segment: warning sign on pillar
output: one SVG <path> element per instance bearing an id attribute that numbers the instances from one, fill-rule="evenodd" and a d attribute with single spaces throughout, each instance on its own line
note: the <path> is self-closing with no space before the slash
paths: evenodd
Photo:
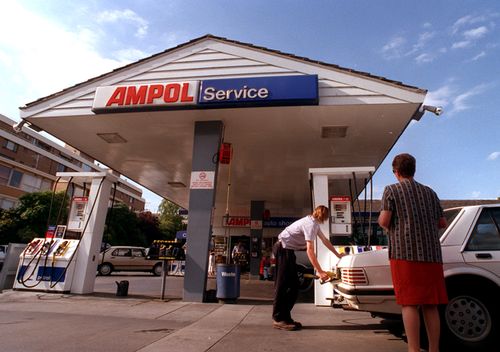
<path id="1" fill-rule="evenodd" d="M 191 176 L 190 189 L 213 189 L 214 187 L 215 172 L 213 171 L 192 171 Z"/>

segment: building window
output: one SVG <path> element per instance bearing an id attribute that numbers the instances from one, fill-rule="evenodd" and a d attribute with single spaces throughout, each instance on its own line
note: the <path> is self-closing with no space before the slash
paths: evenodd
<path id="1" fill-rule="evenodd" d="M 65 172 L 66 170 L 66 166 L 62 164 L 59 163 L 57 167 L 57 172 Z"/>
<path id="2" fill-rule="evenodd" d="M 5 148 L 14 152 L 17 152 L 18 146 L 17 144 L 9 140 L 6 140 L 4 144 L 4 146 Z"/>
<path id="3" fill-rule="evenodd" d="M 40 190 L 43 191 L 52 190 L 52 181 L 47 179 L 43 179 L 41 185 Z"/>
<path id="4" fill-rule="evenodd" d="M 42 179 L 39 177 L 32 175 L 25 174 L 22 179 L 21 189 L 28 192 L 32 192 L 39 191 L 41 187 Z"/>
<path id="5" fill-rule="evenodd" d="M 10 180 L 9 185 L 13 187 L 19 188 L 23 175 L 23 173 L 19 171 L 15 170 L 12 170 L 12 174 Z"/>
<path id="6" fill-rule="evenodd" d="M 0 198 L 0 208 L 6 210 L 10 209 L 16 206 L 16 201 L 11 199 L 4 198 Z"/>
<path id="7" fill-rule="evenodd" d="M 39 140 L 35 139 L 34 142 L 35 145 L 45 150 L 50 152 L 51 150 L 51 146 Z"/>
<path id="8" fill-rule="evenodd" d="M 90 166 L 84 163 L 82 166 L 82 170 L 85 172 L 89 172 L 93 171 L 93 168 Z"/>
<path id="9" fill-rule="evenodd" d="M 1 185 L 5 185 L 8 183 L 10 176 L 11 170 L 12 169 L 3 165 L 0 165 L 0 183 Z"/>

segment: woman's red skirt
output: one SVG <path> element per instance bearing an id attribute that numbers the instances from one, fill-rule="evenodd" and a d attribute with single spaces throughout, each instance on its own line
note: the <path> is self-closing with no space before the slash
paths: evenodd
<path id="1" fill-rule="evenodd" d="M 400 305 L 428 305 L 447 304 L 448 300 L 444 278 L 442 263 L 422 262 L 401 260 L 391 259 L 390 262 L 392 277 L 397 303 Z"/>

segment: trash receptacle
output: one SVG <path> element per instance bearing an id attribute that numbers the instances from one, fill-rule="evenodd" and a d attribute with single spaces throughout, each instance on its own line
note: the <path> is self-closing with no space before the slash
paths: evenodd
<path id="1" fill-rule="evenodd" d="M 217 286 L 216 295 L 217 299 L 225 303 L 235 303 L 240 294 L 240 266 L 236 264 L 217 264 L 216 269 L 216 282 Z"/>
<path id="2" fill-rule="evenodd" d="M 129 281 L 125 280 L 119 282 L 117 281 L 116 280 L 117 288 L 116 296 L 126 296 L 128 295 Z"/>

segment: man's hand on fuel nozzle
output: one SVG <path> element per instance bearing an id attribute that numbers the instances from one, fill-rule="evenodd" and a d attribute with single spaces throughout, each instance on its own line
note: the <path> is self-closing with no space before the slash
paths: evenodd
<path id="1" fill-rule="evenodd" d="M 330 280 L 330 277 L 327 272 L 323 271 L 318 271 L 317 275 L 319 276 L 320 281 L 325 282 Z"/>

